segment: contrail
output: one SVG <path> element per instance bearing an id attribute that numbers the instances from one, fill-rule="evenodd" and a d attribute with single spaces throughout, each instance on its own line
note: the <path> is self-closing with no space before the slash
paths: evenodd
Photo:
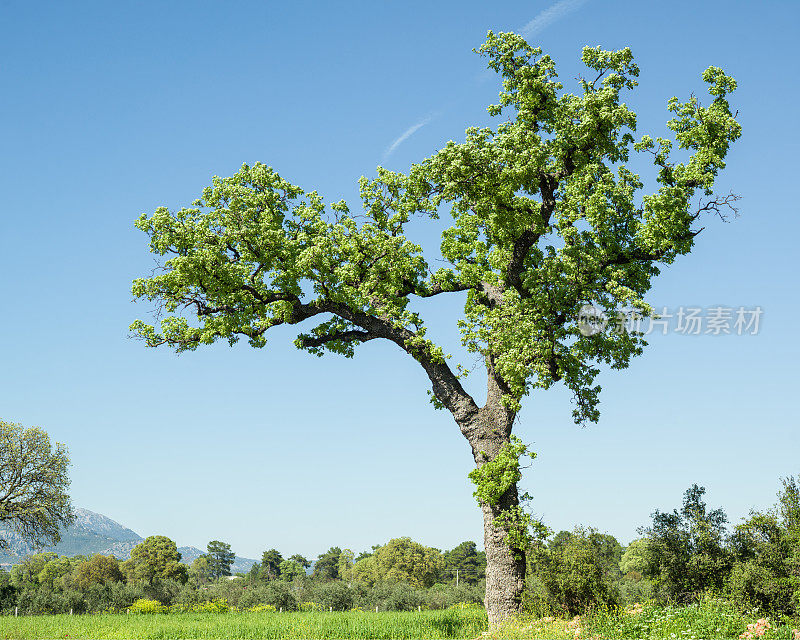
<path id="1" fill-rule="evenodd" d="M 561 0 L 538 14 L 521 29 L 521 33 L 527 37 L 533 36 L 567 15 L 580 8 L 587 0 Z M 384 160 L 390 156 L 404 141 L 432 120 L 433 116 L 429 116 L 410 127 L 397 138 L 388 146 L 383 155 Z M 495 74 L 485 70 L 475 78 L 480 83 Z"/>
<path id="2" fill-rule="evenodd" d="M 428 116 L 419 122 L 408 128 L 405 132 L 392 142 L 392 143 L 386 150 L 383 155 L 384 159 L 385 159 L 395 151 L 397 147 L 417 131 L 431 121 L 432 117 Z"/>
<path id="3" fill-rule="evenodd" d="M 534 35 L 546 28 L 561 18 L 578 9 L 587 0 L 561 0 L 538 14 L 529 22 L 523 27 L 521 31 L 523 35 L 528 36 Z"/>

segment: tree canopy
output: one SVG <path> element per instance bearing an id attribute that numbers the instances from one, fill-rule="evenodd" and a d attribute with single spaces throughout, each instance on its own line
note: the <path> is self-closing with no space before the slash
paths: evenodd
<path id="1" fill-rule="evenodd" d="M 376 178 L 359 182 L 364 216 L 353 216 L 344 200 L 326 206 L 317 191 L 306 192 L 261 163 L 245 165 L 230 178 L 215 178 L 191 207 L 173 212 L 164 207 L 137 219 L 136 226 L 150 236 L 151 251 L 167 258 L 162 273 L 133 282 L 133 295 L 158 302 L 164 315 L 159 328 L 137 320 L 131 329 L 151 346 L 167 344 L 182 352 L 223 338 L 232 343 L 245 336 L 254 347 L 264 347 L 269 328 L 316 319 L 323 321 L 297 338 L 296 346 L 321 355 L 326 350 L 352 357 L 356 345 L 378 338 L 389 339 L 418 359 L 433 377 L 435 399 L 451 407 L 461 385 L 442 368 L 445 353 L 427 337 L 422 317 L 410 307 L 410 300 L 466 290 L 465 318 L 460 324 L 467 349 L 492 357 L 492 370 L 502 379 L 504 400 L 516 406 L 531 387 L 548 387 L 560 379 L 576 394 L 575 420 L 597 420 L 596 362 L 623 368 L 645 343 L 632 332 L 609 332 L 584 337 L 572 322 L 580 306 L 589 301 L 613 316 L 622 305 L 646 313 L 651 309 L 643 298 L 659 268 L 691 250 L 701 215 L 729 206 L 736 196 L 717 197 L 691 210 L 696 192 L 710 196 L 730 143 L 740 136 L 741 128 L 731 113 L 726 97 L 737 83 L 716 66 L 702 73 L 714 101 L 704 108 L 695 96 L 685 102 L 669 99 L 670 127 L 681 149 L 692 154 L 686 163 L 673 160 L 673 142 L 645 135 L 635 142 L 636 114 L 619 100 L 621 92 L 637 85 L 638 68 L 629 49 L 612 52 L 586 46 L 581 57 L 594 79 L 580 79 L 581 95 L 561 94 L 553 60 L 512 33 L 491 34 L 479 50 L 504 80 L 499 103 L 488 108 L 493 115 L 509 112 L 512 117 L 495 128 L 469 128 L 464 143 L 452 143 L 405 174 L 378 168 Z M 442 234 L 441 254 L 450 265 L 433 271 L 420 246 L 406 237 L 406 226 L 413 217 L 436 217 L 444 204 L 450 205 L 454 224 Z M 660 189 L 634 203 L 643 181 L 626 166 L 632 148 L 652 155 Z M 196 324 L 178 311 L 192 309 Z"/>
<path id="2" fill-rule="evenodd" d="M 48 543 L 55 544 L 61 539 L 60 530 L 75 521 L 68 492 L 70 481 L 68 475 L 69 459 L 66 447 L 59 442 L 52 446 L 47 432 L 35 427 L 25 428 L 21 425 L 0 421 L 0 520 L 35 546 L 44 546 Z M 0 539 L 0 548 L 6 544 L 5 540 Z"/>
<path id="3" fill-rule="evenodd" d="M 180 562 L 182 556 L 177 550 L 176 542 L 165 536 L 157 535 L 148 537 L 132 549 L 130 558 L 120 564 L 120 569 L 129 581 L 136 582 L 143 582 L 151 584 L 156 580 L 170 579 L 185 583 L 188 578 L 188 571 L 186 566 Z"/>
<path id="4" fill-rule="evenodd" d="M 210 575 L 213 580 L 223 576 L 231 576 L 231 567 L 235 559 L 236 555 L 231 549 L 230 544 L 215 540 L 209 542 L 207 546 L 207 555 L 209 566 Z"/>

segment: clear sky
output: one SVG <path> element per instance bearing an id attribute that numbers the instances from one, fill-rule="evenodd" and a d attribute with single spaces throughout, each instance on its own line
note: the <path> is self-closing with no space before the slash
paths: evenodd
<path id="1" fill-rule="evenodd" d="M 664 271 L 649 298 L 655 306 L 763 308 L 758 335 L 659 335 L 628 370 L 602 373 L 601 421 L 583 430 L 572 423 L 569 393 L 557 388 L 528 397 L 516 430 L 540 454 L 523 478 L 537 514 L 555 531 L 585 523 L 629 542 L 655 509 L 672 509 L 693 481 L 707 486 L 710 506 L 723 506 L 734 524 L 752 509 L 773 505 L 780 476 L 800 473 L 797 397 L 798 327 L 798 99 L 796 39 L 800 6 L 794 2 L 685 1 L 409 2 L 0 2 L 0 234 L 0 418 L 45 429 L 71 449 L 73 504 L 103 513 L 142 534 L 166 534 L 182 545 L 204 546 L 211 538 L 229 542 L 239 555 L 257 558 L 267 547 L 314 557 L 333 545 L 361 550 L 404 534 L 441 549 L 471 538 L 482 545 L 482 523 L 468 480 L 472 455 L 449 414 L 431 408 L 423 370 L 393 346 L 368 342 L 352 361 L 330 355 L 320 360 L 292 347 L 293 332 L 278 329 L 265 349 L 223 344 L 178 356 L 128 339 L 128 325 L 151 310 L 131 301 L 130 280 L 150 274 L 155 262 L 133 220 L 143 212 L 189 205 L 213 175 L 232 175 L 243 162 L 263 161 L 295 184 L 357 208 L 357 180 L 379 164 L 400 171 L 462 136 L 467 126 L 491 124 L 484 107 L 495 101 L 499 82 L 473 50 L 491 29 L 522 32 L 554 58 L 567 91 L 575 91 L 582 46 L 631 47 L 641 69 L 640 86 L 624 99 L 639 115 L 639 133 L 665 134 L 666 100 L 704 91 L 699 74 L 710 65 L 721 66 L 740 83 L 730 100 L 744 128 L 717 186 L 741 194 L 740 217 L 728 224 L 710 218 L 692 253 Z M 433 301 L 424 308 L 434 337 L 456 356 L 462 355 L 456 325 L 460 301 Z M 418 226 L 419 240 L 436 250 L 436 230 Z M 476 374 L 467 384 L 480 399 L 484 381 Z"/>

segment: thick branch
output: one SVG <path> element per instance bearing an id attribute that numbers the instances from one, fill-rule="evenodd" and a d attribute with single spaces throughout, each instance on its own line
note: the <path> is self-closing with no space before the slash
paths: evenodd
<path id="1" fill-rule="evenodd" d="M 352 342 L 356 342 L 360 343 L 375 339 L 379 337 L 368 332 L 357 330 L 349 330 L 345 331 L 333 332 L 329 334 L 321 336 L 302 336 L 300 339 L 300 345 L 303 347 L 319 347 L 334 341 Z"/>
<path id="2" fill-rule="evenodd" d="M 516 289 L 522 297 L 530 297 L 524 289 L 521 276 L 524 270 L 524 262 L 531 249 L 539 240 L 548 227 L 550 219 L 556 204 L 554 194 L 557 184 L 558 176 L 553 174 L 543 174 L 540 178 L 540 192 L 542 196 L 542 202 L 540 210 L 541 226 L 536 225 L 528 228 L 515 240 L 511 259 L 506 269 L 505 281 Z"/>

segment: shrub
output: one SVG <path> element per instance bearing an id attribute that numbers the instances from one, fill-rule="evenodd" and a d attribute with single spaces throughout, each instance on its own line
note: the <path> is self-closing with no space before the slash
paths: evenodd
<path id="1" fill-rule="evenodd" d="M 314 591 L 312 596 L 315 602 L 319 604 L 323 610 L 328 610 L 331 608 L 336 611 L 346 611 L 353 607 L 354 595 L 350 587 L 346 584 L 340 581 L 333 581 L 326 583 L 320 584 Z"/>
<path id="2" fill-rule="evenodd" d="M 137 599 L 127 610 L 135 614 L 152 614 L 167 613 L 169 609 L 156 600 L 144 599 Z"/>

